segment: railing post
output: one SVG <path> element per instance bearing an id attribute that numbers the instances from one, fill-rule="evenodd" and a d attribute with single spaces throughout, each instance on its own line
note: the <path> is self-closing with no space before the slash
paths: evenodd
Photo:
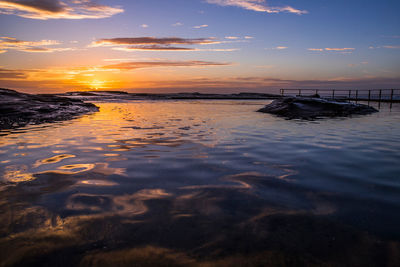
<path id="1" fill-rule="evenodd" d="M 348 100 L 350 100 L 351 96 L 351 90 L 349 90 Z"/>
<path id="2" fill-rule="evenodd" d="M 379 91 L 378 109 L 380 109 L 381 104 L 382 90 L 381 88 Z"/>
<path id="3" fill-rule="evenodd" d="M 392 109 L 393 100 L 394 90 L 395 89 L 391 89 L 390 105 L 390 109 Z"/>
<path id="4" fill-rule="evenodd" d="M 299 96 L 301 96 L 301 89 L 297 90 L 299 91 Z"/>
<path id="5" fill-rule="evenodd" d="M 336 90 L 332 89 L 332 99 L 336 98 L 335 97 L 335 91 Z"/>
<path id="6" fill-rule="evenodd" d="M 368 90 L 368 105 L 369 107 L 371 96 L 371 90 Z"/>
<path id="7" fill-rule="evenodd" d="M 356 99 L 355 100 L 357 104 L 358 101 L 358 90 L 356 90 Z"/>
<path id="8" fill-rule="evenodd" d="M 281 93 L 281 96 L 285 95 L 284 94 L 284 89 L 280 89 Z"/>

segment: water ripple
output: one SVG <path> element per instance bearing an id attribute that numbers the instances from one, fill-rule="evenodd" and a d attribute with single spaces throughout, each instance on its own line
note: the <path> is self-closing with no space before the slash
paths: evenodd
<path id="1" fill-rule="evenodd" d="M 398 229 L 400 222 L 400 185 L 398 160 L 400 156 L 400 107 L 367 116 L 321 120 L 317 122 L 289 121 L 270 115 L 253 112 L 267 101 L 133 101 L 122 103 L 98 103 L 101 112 L 83 116 L 67 122 L 29 126 L 16 130 L 0 131 L 0 246 L 4 255 L 17 255 L 6 259 L 22 263 L 32 255 L 51 258 L 54 253 L 66 253 L 73 246 L 83 258 L 65 257 L 68 263 L 101 258 L 110 263 L 116 254 L 137 259 L 138 254 L 150 251 L 158 255 L 167 251 L 181 262 L 197 263 L 195 258 L 204 256 L 222 259 L 220 265 L 237 263 L 243 250 L 262 259 L 272 257 L 271 253 L 283 253 L 276 258 L 296 260 L 292 255 L 309 255 L 311 262 L 336 262 L 338 254 L 351 259 L 354 252 L 360 260 L 353 265 L 362 266 L 379 257 L 373 254 L 383 250 L 390 259 L 389 246 L 395 253 L 400 240 Z M 200 262 L 214 266 L 216 262 Z M 176 250 L 184 253 L 179 257 Z"/>

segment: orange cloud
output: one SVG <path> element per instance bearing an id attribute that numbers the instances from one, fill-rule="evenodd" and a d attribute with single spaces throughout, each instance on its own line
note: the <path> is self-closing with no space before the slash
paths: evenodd
<path id="1" fill-rule="evenodd" d="M 204 24 L 202 25 L 195 26 L 192 28 L 196 29 L 205 28 L 209 26 L 206 24 Z"/>
<path id="2" fill-rule="evenodd" d="M 54 40 L 29 41 L 18 40 L 18 39 L 11 37 L 0 37 L 0 51 L 6 52 L 9 50 L 14 50 L 27 52 L 44 53 L 48 53 L 66 51 L 74 50 L 74 48 L 58 48 L 48 47 L 51 46 L 60 45 L 61 42 Z"/>
<path id="3" fill-rule="evenodd" d="M 290 6 L 278 7 L 272 7 L 268 5 L 267 5 L 265 0 L 206 0 L 207 3 L 220 5 L 221 6 L 234 6 L 258 12 L 275 13 L 279 13 L 283 12 L 292 13 L 300 15 L 308 13 L 308 11 L 296 9 Z"/>
<path id="4" fill-rule="evenodd" d="M 25 18 L 45 20 L 50 19 L 90 19 L 107 18 L 124 11 L 121 7 L 113 7 L 99 4 L 92 0 L 69 0 L 67 1 L 53 0 L 3 0 L 0 3 L 0 14 L 16 15 Z"/>
<path id="5" fill-rule="evenodd" d="M 326 51 L 351 51 L 355 50 L 355 48 L 325 48 Z"/>
<path id="6" fill-rule="evenodd" d="M 185 91 L 218 92 L 240 92 L 244 91 L 263 92 L 268 90 L 277 92 L 279 88 L 296 88 L 319 89 L 330 88 L 345 89 L 352 88 L 367 89 L 385 87 L 389 88 L 396 87 L 400 81 L 400 77 L 339 77 L 321 80 L 285 79 L 266 76 L 229 76 L 217 75 L 213 77 L 197 76 L 192 73 L 188 75 L 171 75 L 163 73 L 164 70 L 159 72 L 152 70 L 146 72 L 134 73 L 136 69 L 165 67 L 165 69 L 180 67 L 198 67 L 207 69 L 209 67 L 230 65 L 227 63 L 193 61 L 150 61 L 124 62 L 117 64 L 93 67 L 39 69 L 25 70 L 0 69 L 0 88 L 16 88 L 23 91 L 32 92 L 32 88 L 35 92 L 63 92 L 72 90 L 83 90 L 96 88 L 125 90 L 145 92 L 174 92 Z M 200 76 L 202 72 L 197 72 Z"/>
<path id="7" fill-rule="evenodd" d="M 0 87 L 14 87 L 59 88 L 69 88 L 73 87 L 86 88 L 90 88 L 95 83 L 102 83 L 102 88 L 117 88 L 121 87 L 122 79 L 128 83 L 132 83 L 132 73 L 123 74 L 129 72 L 139 69 L 162 68 L 190 67 L 197 68 L 225 66 L 233 65 L 230 63 L 202 61 L 181 61 L 159 60 L 154 60 L 144 61 L 131 61 L 108 65 L 89 67 L 58 68 L 44 69 L 10 69 L 0 68 Z M 151 72 L 151 75 L 147 75 L 149 79 L 154 78 L 154 72 Z M 144 77 L 142 72 L 139 77 Z"/>
<path id="8" fill-rule="evenodd" d="M 310 48 L 307 50 L 312 51 L 317 51 L 321 52 L 325 50 L 324 49 L 318 48 Z"/>
<path id="9" fill-rule="evenodd" d="M 109 65 L 101 67 L 104 69 L 119 70 L 131 70 L 143 68 L 166 67 L 202 67 L 209 66 L 207 67 L 214 66 L 223 66 L 232 65 L 229 63 L 212 62 L 206 61 L 150 61 L 144 62 L 127 62 L 116 64 Z"/>

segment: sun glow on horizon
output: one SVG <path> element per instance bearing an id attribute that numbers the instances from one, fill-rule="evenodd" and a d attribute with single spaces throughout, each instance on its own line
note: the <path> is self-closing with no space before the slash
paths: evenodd
<path id="1" fill-rule="evenodd" d="M 106 81 L 102 80 L 100 80 L 94 79 L 96 80 L 92 80 L 89 85 L 90 87 L 90 89 L 95 89 L 95 90 L 107 88 L 109 87 L 105 86 L 106 85 Z"/>

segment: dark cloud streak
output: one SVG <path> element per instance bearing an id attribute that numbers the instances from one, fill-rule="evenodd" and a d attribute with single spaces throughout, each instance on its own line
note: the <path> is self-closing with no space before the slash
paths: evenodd
<path id="1" fill-rule="evenodd" d="M 54 0 L 16 0 L 12 1 L 9 0 L 5 1 L 1 1 L 6 3 L 15 4 L 43 11 L 55 13 L 61 12 L 65 10 L 65 6 L 62 5 L 60 1 Z"/>
<path id="2" fill-rule="evenodd" d="M 178 47 L 175 45 L 200 45 L 215 44 L 219 44 L 220 42 L 212 38 L 189 38 L 169 37 L 165 38 L 147 37 L 136 37 L 132 38 L 118 38 L 102 39 L 92 43 L 93 48 L 94 47 L 108 46 L 117 47 L 116 49 L 129 51 L 129 50 L 168 51 L 192 51 L 197 49 L 192 48 L 182 47 Z"/>
<path id="3" fill-rule="evenodd" d="M 187 38 L 171 37 L 167 38 L 145 37 L 137 37 L 133 38 L 120 38 L 102 39 L 94 43 L 100 45 L 104 44 L 125 45 L 162 45 L 181 44 L 185 45 L 206 44 L 215 44 L 219 42 L 210 38 L 197 38 L 195 39 Z"/>
<path id="4" fill-rule="evenodd" d="M 62 1 L 58 0 L 0 0 L 0 14 L 15 15 L 26 18 L 45 20 L 50 19 L 88 19 L 107 18 L 124 11 L 122 8 L 103 5 L 97 3 L 97 1 L 91 0 L 66 0 Z"/>
<path id="5" fill-rule="evenodd" d="M 108 65 L 101 67 L 104 69 L 129 70 L 139 69 L 143 68 L 166 67 L 191 67 L 214 66 L 223 66 L 232 65 L 229 63 L 212 62 L 206 61 L 149 61 L 147 62 L 127 62 L 116 64 Z"/>
<path id="6" fill-rule="evenodd" d="M 123 48 L 120 49 L 123 50 L 139 50 L 162 51 L 191 51 L 196 50 L 192 48 L 180 47 L 169 46 L 157 45 L 150 45 L 148 46 L 131 46 Z"/>
<path id="7" fill-rule="evenodd" d="M 27 75 L 22 71 L 16 70 L 12 70 L 0 68 L 0 79 L 23 79 L 27 77 Z"/>

